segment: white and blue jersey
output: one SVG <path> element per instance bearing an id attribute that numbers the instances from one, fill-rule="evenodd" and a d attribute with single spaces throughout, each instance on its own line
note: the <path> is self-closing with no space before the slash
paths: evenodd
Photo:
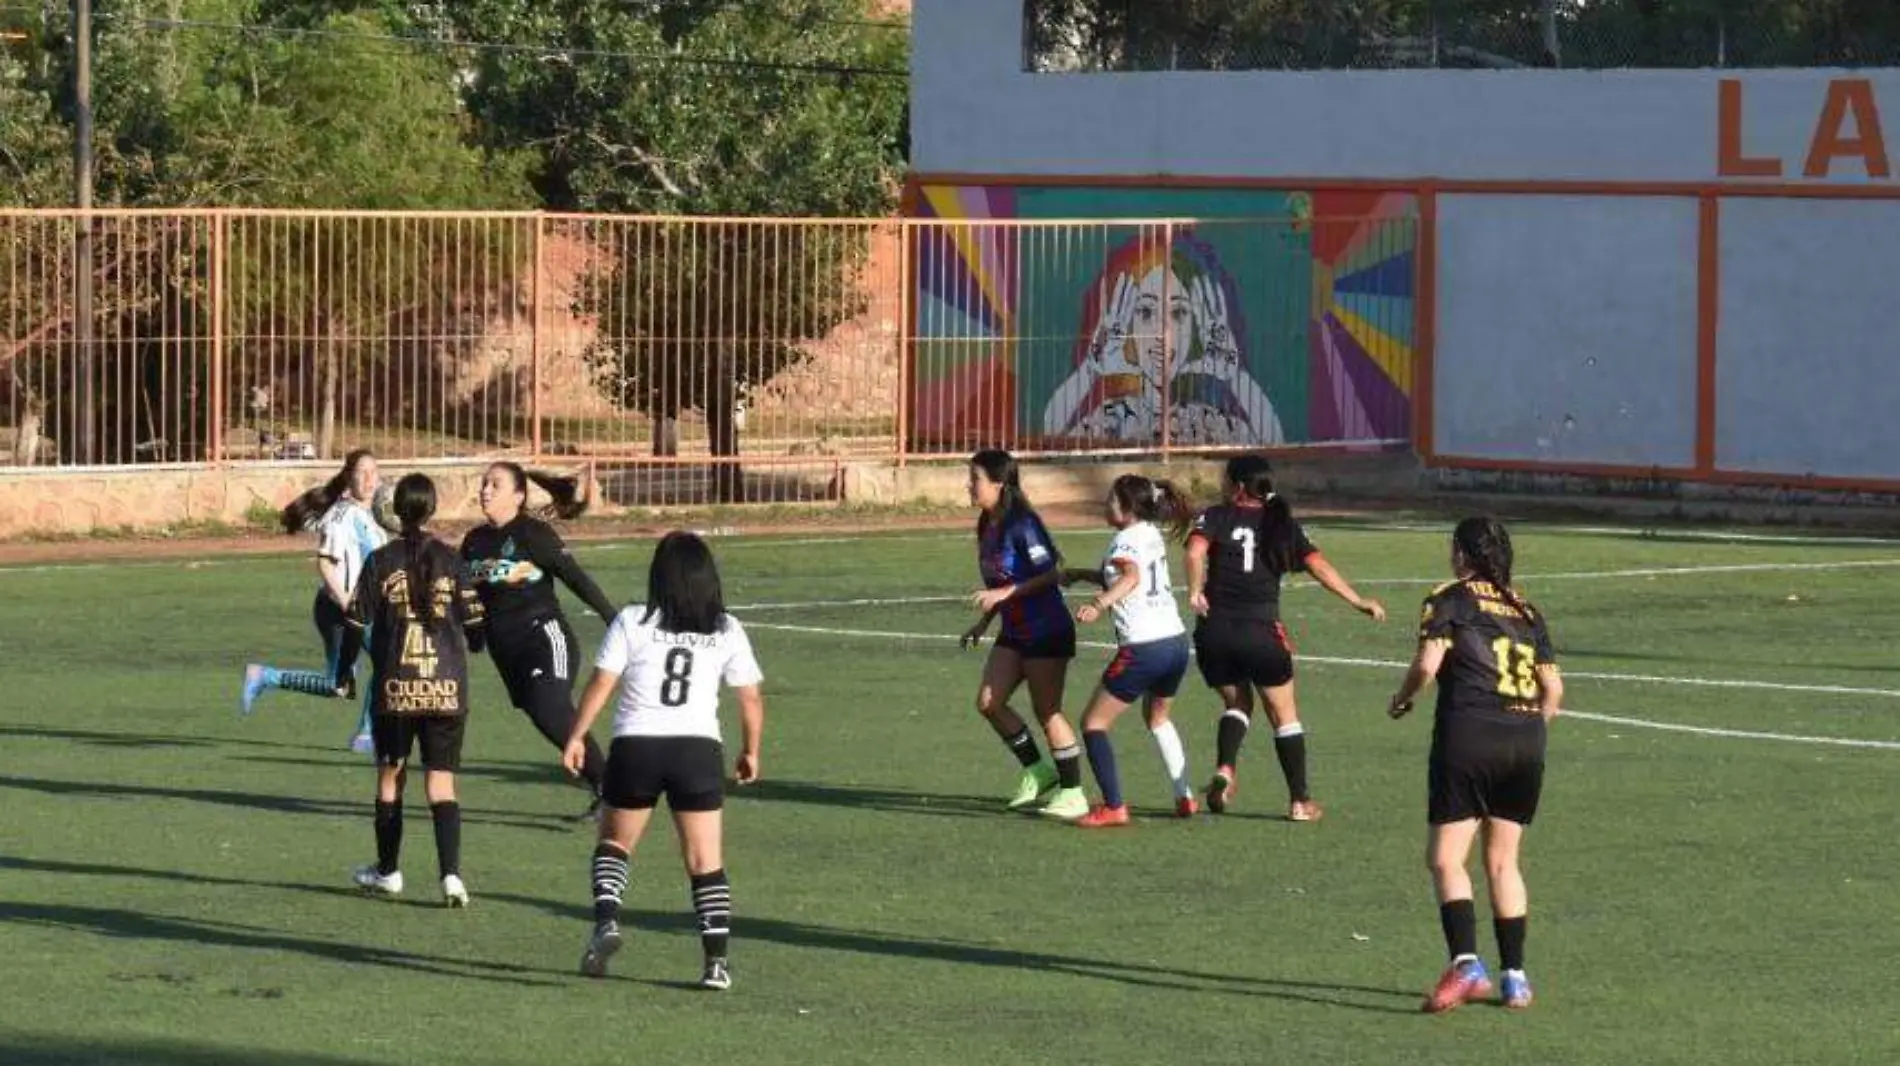
<path id="1" fill-rule="evenodd" d="M 342 589 L 346 601 L 353 597 L 370 554 L 388 542 L 388 534 L 376 521 L 369 507 L 346 496 L 337 500 L 319 521 L 317 529 L 319 539 L 318 556 L 336 564 L 340 572 Z"/>
<path id="2" fill-rule="evenodd" d="M 1103 687 L 1112 695 L 1128 703 L 1146 694 L 1166 698 L 1175 696 L 1190 660 L 1185 627 L 1173 595 L 1169 573 L 1165 536 L 1152 523 L 1141 520 L 1117 532 L 1101 564 L 1104 585 L 1111 588 L 1121 579 L 1124 567 L 1132 568 L 1140 580 L 1135 590 L 1114 605 L 1113 611 L 1119 649 L 1103 676 Z"/>

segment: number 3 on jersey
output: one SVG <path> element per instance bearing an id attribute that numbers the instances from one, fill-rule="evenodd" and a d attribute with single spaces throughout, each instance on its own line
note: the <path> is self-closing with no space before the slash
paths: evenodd
<path id="1" fill-rule="evenodd" d="M 1508 637 L 1499 637 L 1491 643 L 1498 670 L 1498 692 L 1509 698 L 1527 701 L 1537 700 L 1542 689 L 1536 674 L 1536 653 L 1532 646 L 1514 641 Z"/>
<path id="2" fill-rule="evenodd" d="M 692 649 L 676 647 L 668 651 L 664 663 L 664 681 L 661 688 L 660 701 L 665 707 L 679 707 L 684 705 L 689 698 L 694 655 Z"/>

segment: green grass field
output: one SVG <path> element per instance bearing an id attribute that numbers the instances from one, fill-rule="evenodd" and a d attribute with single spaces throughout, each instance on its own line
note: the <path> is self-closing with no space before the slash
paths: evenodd
<path id="1" fill-rule="evenodd" d="M 764 783 L 731 800 L 726 834 L 736 897 L 735 990 L 721 997 L 690 990 L 699 956 L 670 829 L 658 827 L 636 859 L 627 912 L 638 930 L 605 983 L 573 975 L 588 925 L 588 834 L 566 822 L 582 800 L 481 660 L 462 787 L 471 910 L 437 909 L 427 817 L 412 796 L 408 838 L 409 903 L 367 902 L 347 887 L 347 870 L 372 856 L 367 761 L 343 750 L 355 708 L 276 693 L 249 722 L 235 715 L 237 675 L 246 659 L 312 665 L 307 560 L 242 557 L 0 572 L 0 1064 L 722 1063 L 1888 1063 L 1900 1061 L 1896 848 L 1900 673 L 1893 641 L 1900 543 L 1737 541 L 1521 527 L 1519 574 L 1552 620 L 1577 714 L 1554 727 L 1543 812 L 1527 843 L 1535 1009 L 1519 1016 L 1485 1005 L 1434 1019 L 1415 1012 L 1443 952 L 1421 856 L 1428 713 L 1394 724 L 1383 715 L 1422 595 L 1445 571 L 1445 531 L 1315 522 L 1313 535 L 1342 569 L 1393 608 L 1378 628 L 1306 584 L 1287 593 L 1323 823 L 1292 826 L 1264 732 L 1249 742 L 1237 815 L 1182 824 L 1163 817 L 1167 790 L 1147 735 L 1131 718 L 1116 733 L 1131 801 L 1150 815 L 1128 831 L 1095 835 L 998 811 L 1015 765 L 970 707 L 980 656 L 955 647 L 974 570 L 968 538 L 945 534 L 718 542 L 733 604 L 803 604 L 743 610 L 770 680 Z M 646 544 L 581 547 L 579 552 L 614 596 L 643 588 Z M 1208 772 L 1217 706 L 1194 682 L 1178 713 L 1198 781 Z M 1087 648 L 1070 676 L 1078 709 L 1108 652 Z M 1071 560 L 1093 561 L 1105 531 L 1063 534 Z M 601 623 L 575 618 L 591 655 Z"/>

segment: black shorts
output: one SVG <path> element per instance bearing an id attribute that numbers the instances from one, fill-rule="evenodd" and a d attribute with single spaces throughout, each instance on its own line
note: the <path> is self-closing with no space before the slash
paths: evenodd
<path id="1" fill-rule="evenodd" d="M 1025 661 L 1046 660 L 1074 660 L 1077 650 L 1077 637 L 1073 626 L 1059 633 L 1033 638 L 1020 638 L 1006 634 L 998 637 L 995 647 L 1011 650 Z"/>
<path id="2" fill-rule="evenodd" d="M 608 807 L 625 810 L 652 809 L 663 795 L 670 809 L 676 812 L 718 811 L 723 807 L 724 783 L 723 749 L 719 742 L 704 737 L 676 736 L 668 737 L 616 737 L 611 744 L 600 796 Z"/>
<path id="3" fill-rule="evenodd" d="M 1434 826 L 1481 818 L 1492 818 L 1530 826 L 1539 807 L 1544 771 L 1546 731 L 1540 723 L 1509 723 L 1471 722 L 1436 728 L 1428 772 L 1428 822 Z"/>
<path id="4" fill-rule="evenodd" d="M 419 746 L 423 765 L 429 770 L 453 772 L 458 771 L 467 715 L 376 715 L 372 721 L 372 734 L 376 759 L 380 765 L 395 765 L 408 759 L 413 748 Z"/>
<path id="5" fill-rule="evenodd" d="M 536 692 L 551 686 L 558 686 L 560 701 L 571 704 L 571 688 L 580 668 L 580 644 L 564 617 L 555 616 L 526 626 L 488 634 L 488 650 L 496 664 L 508 693 L 511 706 L 531 713 L 538 702 L 548 698 L 546 692 Z"/>
<path id="6" fill-rule="evenodd" d="M 1291 683 L 1294 676 L 1293 650 L 1283 624 L 1277 621 L 1245 619 L 1239 620 L 1207 619 L 1198 624 L 1194 634 L 1196 656 L 1202 679 L 1211 688 L 1251 685 L 1260 688 L 1275 688 Z"/>
<path id="7" fill-rule="evenodd" d="M 363 632 L 347 623 L 345 611 L 326 593 L 320 590 L 316 596 L 312 610 L 313 623 L 325 647 L 327 669 L 338 691 L 353 690 L 356 665 L 363 645 Z"/>

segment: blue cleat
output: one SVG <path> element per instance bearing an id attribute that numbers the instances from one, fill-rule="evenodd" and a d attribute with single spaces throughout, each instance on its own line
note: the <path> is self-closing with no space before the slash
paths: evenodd
<path id="1" fill-rule="evenodd" d="M 271 685 L 270 668 L 257 664 L 248 664 L 245 670 L 240 702 L 241 715 L 247 717 L 254 713 L 256 701 Z"/>
<path id="2" fill-rule="evenodd" d="M 1506 1009 L 1521 1010 L 1530 1007 L 1533 1000 L 1533 992 L 1527 976 L 1522 970 L 1507 970 L 1503 975 L 1501 983 L 1501 1003 Z"/>

